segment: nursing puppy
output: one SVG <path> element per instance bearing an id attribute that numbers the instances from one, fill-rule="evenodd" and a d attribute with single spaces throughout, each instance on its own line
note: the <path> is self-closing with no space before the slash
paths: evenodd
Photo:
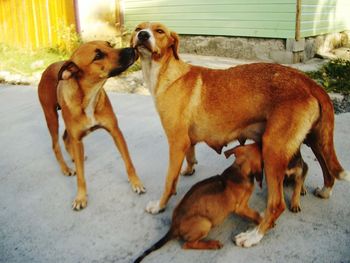
<path id="1" fill-rule="evenodd" d="M 236 161 L 220 175 L 214 176 L 197 183 L 188 191 L 173 212 L 171 227 L 167 234 L 135 260 L 134 263 L 140 262 L 146 256 L 152 252 L 160 248 L 169 241 L 173 239 L 181 239 L 186 242 L 182 245 L 184 249 L 220 249 L 223 245 L 217 240 L 204 240 L 212 228 L 222 223 L 230 213 L 235 213 L 251 220 L 259 225 L 262 219 L 258 212 L 253 210 L 247 205 L 254 188 L 254 178 L 260 181 L 262 180 L 262 160 L 260 151 L 260 147 L 256 144 L 249 144 L 251 145 L 238 146 L 229 152 L 236 155 Z"/>
<path id="2" fill-rule="evenodd" d="M 308 166 L 302 158 L 300 150 L 298 150 L 296 154 L 295 154 L 290 162 L 286 171 L 285 170 L 285 175 L 284 184 L 288 186 L 289 185 L 294 185 L 293 193 L 290 204 L 290 211 L 296 213 L 301 211 L 300 199 L 300 195 L 305 195 L 307 191 L 304 185 L 304 183 L 308 170 Z M 235 152 L 235 148 L 224 151 L 226 158 L 227 158 Z M 246 140 L 240 140 L 242 146 Z M 262 187 L 262 179 L 257 181 L 261 182 L 260 183 L 260 187 Z"/>
<path id="3" fill-rule="evenodd" d="M 70 176 L 76 173 L 67 166 L 63 158 L 58 139 L 58 115 L 57 110 L 61 108 L 64 122 L 66 127 L 63 137 L 66 149 L 75 163 L 77 177 L 78 193 L 72 205 L 73 210 L 79 210 L 87 207 L 87 194 L 84 173 L 84 151 L 82 140 L 87 134 L 99 128 L 103 128 L 111 134 L 124 162 L 132 188 L 135 192 L 140 193 L 145 191 L 142 183 L 138 177 L 130 157 L 126 143 L 118 125 L 117 120 L 107 95 L 102 87 L 108 78 L 120 74 L 133 64 L 137 57 L 133 48 L 117 49 L 112 48 L 108 42 L 100 41 L 93 41 L 81 45 L 72 55 L 68 61 L 63 61 L 52 64 L 43 72 L 38 89 L 39 99 L 44 112 L 47 124 L 51 137 L 53 150 L 63 173 Z"/>
<path id="4" fill-rule="evenodd" d="M 160 199 L 149 203 L 146 210 L 151 213 L 157 213 L 164 210 L 171 195 L 176 193 L 176 187 L 182 164 L 185 157 L 188 165 L 185 171 L 191 173 L 196 162 L 194 145 L 199 142 L 204 142 L 220 153 L 222 148 L 231 141 L 242 138 L 247 138 L 262 143 L 262 155 L 264 160 L 268 191 L 267 207 L 264 218 L 258 227 L 241 235 L 236 240 L 238 245 L 248 247 L 258 243 L 266 232 L 272 227 L 285 208 L 283 193 L 283 180 L 289 163 L 303 142 L 311 147 L 322 168 L 324 180 L 324 187 L 315 191 L 316 195 L 322 198 L 329 198 L 336 178 L 350 180 L 350 173 L 344 170 L 336 156 L 333 139 L 334 123 L 334 113 L 332 103 L 327 93 L 315 82 L 297 70 L 277 64 L 259 63 L 238 66 L 223 70 L 210 69 L 188 64 L 180 59 L 178 53 L 179 37 L 162 24 L 145 22 L 138 25 L 132 34 L 131 43 L 140 55 L 144 79 L 152 95 L 164 129 L 168 139 L 169 149 L 169 164 L 164 191 Z"/>

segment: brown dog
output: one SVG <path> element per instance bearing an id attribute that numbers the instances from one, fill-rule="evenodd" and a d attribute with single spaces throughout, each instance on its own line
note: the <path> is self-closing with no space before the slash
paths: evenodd
<path id="1" fill-rule="evenodd" d="M 158 249 L 172 239 L 179 238 L 185 241 L 183 245 L 183 249 L 220 249 L 223 245 L 217 240 L 204 240 L 207 236 L 212 228 L 222 223 L 230 213 L 235 213 L 251 220 L 257 224 L 261 222 L 262 218 L 258 212 L 251 209 L 248 205 L 248 203 L 254 188 L 254 178 L 260 181 L 262 178 L 262 161 L 260 147 L 256 144 L 235 147 L 229 154 L 235 154 L 236 159 L 232 166 L 228 167 L 221 175 L 214 176 L 197 183 L 188 191 L 173 212 L 171 227 L 167 234 L 135 260 L 134 263 L 140 262 L 146 256 L 155 250 Z"/>
<path id="2" fill-rule="evenodd" d="M 73 175 L 74 173 L 67 165 L 64 160 L 61 152 L 58 140 L 58 118 L 57 109 L 61 107 L 66 129 L 63 136 L 66 149 L 75 163 L 77 178 L 78 190 L 76 198 L 72 204 L 73 210 L 79 210 L 85 208 L 87 204 L 87 198 L 86 185 L 84 177 L 84 151 L 82 141 L 83 137 L 92 131 L 98 128 L 105 128 L 112 136 L 116 145 L 119 150 L 124 161 L 130 182 L 134 192 L 141 193 L 145 190 L 140 180 L 136 174 L 134 167 L 130 158 L 127 146 L 123 136 L 118 126 L 118 123 L 107 95 L 103 88 L 104 84 L 109 77 L 115 76 L 126 70 L 137 58 L 134 49 L 130 48 L 120 49 L 113 49 L 108 42 L 100 41 L 93 41 L 82 45 L 74 52 L 69 60 L 55 63 L 49 66 L 43 73 L 39 84 L 38 91 L 39 99 L 44 112 L 48 128 L 52 138 L 52 146 L 57 160 L 60 165 L 62 172 L 66 175 Z"/>
<path id="3" fill-rule="evenodd" d="M 322 168 L 324 179 L 324 188 L 316 190 L 316 195 L 323 198 L 329 197 L 336 178 L 350 180 L 350 173 L 344 170 L 338 161 L 334 148 L 333 136 L 334 124 L 334 114 L 331 100 L 326 92 L 312 80 L 297 70 L 277 64 L 259 63 L 238 66 L 224 70 L 218 70 L 190 65 L 179 59 L 178 52 L 179 40 L 177 35 L 162 24 L 145 22 L 138 25 L 132 35 L 131 44 L 138 50 L 141 60 L 144 79 L 152 95 L 169 143 L 169 164 L 164 192 L 160 200 L 150 202 L 145 209 L 151 213 L 157 213 L 165 208 L 168 201 L 172 194 L 176 193 L 176 186 L 182 163 L 186 156 L 188 166 L 186 171 L 192 171 L 196 161 L 194 147 L 197 142 L 205 142 L 219 153 L 226 144 L 236 139 L 247 138 L 261 143 L 268 189 L 268 200 L 264 219 L 256 229 L 238 236 L 237 245 L 248 247 L 258 243 L 284 210 L 285 206 L 283 195 L 283 181 L 288 164 L 303 142 L 307 143 L 312 149 Z"/>

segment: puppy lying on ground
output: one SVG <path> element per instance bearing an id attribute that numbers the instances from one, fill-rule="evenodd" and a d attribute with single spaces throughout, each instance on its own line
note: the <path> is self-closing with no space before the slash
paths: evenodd
<path id="1" fill-rule="evenodd" d="M 262 178 L 262 160 L 260 148 L 257 143 L 243 146 L 239 146 L 231 150 L 229 154 L 235 154 L 236 159 L 232 166 L 228 167 L 222 174 L 207 179 L 197 183 L 189 190 L 173 212 L 172 223 L 170 229 L 164 237 L 147 250 L 138 258 L 134 262 L 140 262 L 145 256 L 158 249 L 172 239 L 179 238 L 185 241 L 183 245 L 183 249 L 218 249 L 223 246 L 218 240 L 203 240 L 208 234 L 211 229 L 223 222 L 226 217 L 232 212 L 252 220 L 257 224 L 261 223 L 262 218 L 257 211 L 252 210 L 247 204 L 254 188 L 254 178 L 261 182 Z"/>
<path id="2" fill-rule="evenodd" d="M 68 176 L 75 174 L 67 165 L 63 158 L 58 139 L 59 126 L 57 110 L 61 108 L 65 129 L 63 137 L 66 149 L 75 163 L 77 176 L 78 192 L 72 206 L 75 211 L 87 207 L 87 194 L 84 173 L 84 148 L 82 142 L 84 136 L 99 128 L 103 128 L 111 134 L 125 164 L 129 180 L 134 191 L 140 193 L 145 191 L 142 183 L 138 177 L 130 157 L 125 140 L 118 126 L 118 122 L 103 86 L 107 79 L 120 74 L 133 64 L 138 57 L 133 48 L 113 49 L 107 41 L 92 41 L 82 45 L 74 52 L 69 60 L 55 63 L 51 65 L 43 72 L 38 89 L 39 99 L 44 112 L 47 124 L 52 140 L 52 145 L 54 153 L 63 173 Z"/>

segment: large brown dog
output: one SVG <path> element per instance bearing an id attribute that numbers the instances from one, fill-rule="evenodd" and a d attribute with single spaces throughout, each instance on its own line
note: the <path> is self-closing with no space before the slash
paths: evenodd
<path id="1" fill-rule="evenodd" d="M 39 99 L 44 112 L 48 128 L 52 138 L 52 145 L 56 158 L 60 165 L 62 172 L 66 175 L 71 175 L 76 174 L 67 165 L 64 160 L 61 152 L 58 140 L 58 118 L 57 109 L 61 107 L 66 129 L 63 136 L 66 149 L 75 163 L 77 178 L 78 190 L 76 198 L 72 204 L 73 210 L 79 210 L 85 208 L 87 204 L 87 198 L 86 185 L 84 177 L 84 151 L 82 141 L 83 137 L 92 131 L 98 128 L 105 128 L 112 136 L 116 145 L 119 150 L 124 161 L 130 182 L 132 187 L 135 192 L 140 193 L 146 191 L 136 173 L 134 167 L 130 158 L 127 146 L 123 136 L 120 130 L 110 102 L 106 93 L 102 87 L 108 78 L 119 74 L 128 68 L 138 58 L 133 48 L 117 49 L 112 48 L 108 42 L 100 41 L 93 41 L 82 45 L 74 52 L 69 60 L 55 63 L 49 66 L 42 75 L 38 90 Z"/>
<path id="2" fill-rule="evenodd" d="M 248 145 L 235 147 L 229 154 L 235 154 L 236 158 L 235 162 L 220 175 L 214 176 L 197 183 L 187 192 L 175 209 L 173 213 L 171 226 L 167 234 L 133 262 L 138 263 L 146 256 L 162 246 L 172 239 L 179 238 L 185 241 L 183 245 L 183 249 L 219 249 L 223 246 L 219 240 L 204 240 L 207 236 L 212 228 L 222 223 L 232 212 L 251 220 L 257 224 L 261 222 L 262 218 L 258 212 L 250 208 L 248 204 L 249 200 L 254 189 L 254 178 L 261 182 L 262 178 L 262 158 L 259 145 L 257 143 Z"/>
<path id="3" fill-rule="evenodd" d="M 350 173 L 344 170 L 338 161 L 334 148 L 333 136 L 334 124 L 334 114 L 331 100 L 325 91 L 308 77 L 294 69 L 275 64 L 259 63 L 239 66 L 223 70 L 216 70 L 190 65 L 179 59 L 178 52 L 179 39 L 177 35 L 162 24 L 145 22 L 137 26 L 132 35 L 131 44 L 137 49 L 141 59 L 144 79 L 152 95 L 169 143 L 169 164 L 164 193 L 160 200 L 149 203 L 146 210 L 152 213 L 157 213 L 165 208 L 170 196 L 176 192 L 176 186 L 182 163 L 186 155 L 188 166 L 186 171 L 192 171 L 195 160 L 194 144 L 203 141 L 218 152 L 228 143 L 236 139 L 247 138 L 262 142 L 262 149 L 268 189 L 268 201 L 264 219 L 258 227 L 253 230 L 237 236 L 236 243 L 241 246 L 249 247 L 259 242 L 268 229 L 272 227 L 285 208 L 283 193 L 283 179 L 290 160 L 304 141 L 311 147 L 322 168 L 324 177 L 324 187 L 315 191 L 319 197 L 329 198 L 335 179 L 350 179 Z"/>

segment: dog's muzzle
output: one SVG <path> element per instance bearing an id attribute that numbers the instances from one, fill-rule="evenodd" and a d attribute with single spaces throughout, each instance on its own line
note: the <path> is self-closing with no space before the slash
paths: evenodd
<path id="1" fill-rule="evenodd" d="M 118 64 L 119 64 L 119 67 L 115 68 L 109 72 L 108 77 L 111 77 L 116 76 L 120 74 L 133 64 L 138 58 L 138 55 L 135 49 L 133 48 L 125 48 L 120 51 L 120 52 Z"/>
<path id="2" fill-rule="evenodd" d="M 137 48 L 140 47 L 143 49 L 145 49 L 152 53 L 155 52 L 153 45 L 152 46 L 151 36 L 150 32 L 149 32 L 145 30 L 140 30 L 142 31 L 139 31 L 136 37 L 135 46 L 136 49 L 138 49 L 138 51 L 143 51 L 139 49 Z"/>
<path id="3" fill-rule="evenodd" d="M 146 31 L 140 31 L 137 36 L 139 42 L 143 43 L 149 40 L 150 36 L 150 34 Z"/>

